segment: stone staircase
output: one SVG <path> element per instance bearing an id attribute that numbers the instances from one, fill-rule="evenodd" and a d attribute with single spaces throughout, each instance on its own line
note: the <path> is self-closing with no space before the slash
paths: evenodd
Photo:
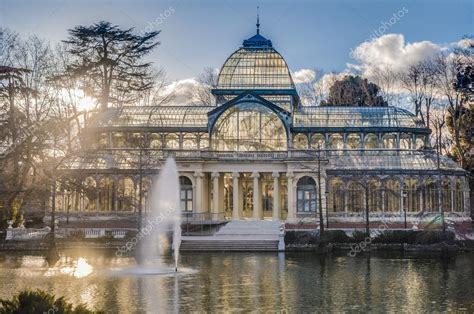
<path id="1" fill-rule="evenodd" d="M 180 251 L 280 251 L 284 250 L 284 236 L 280 229 L 281 221 L 259 220 L 239 220 L 237 221 L 232 221 L 228 223 L 212 236 L 183 236 Z"/>

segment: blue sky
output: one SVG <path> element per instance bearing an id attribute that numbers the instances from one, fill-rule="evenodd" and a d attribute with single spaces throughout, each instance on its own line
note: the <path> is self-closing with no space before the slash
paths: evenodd
<path id="1" fill-rule="evenodd" d="M 0 26 L 12 29 L 24 36 L 35 34 L 56 43 L 67 36 L 67 29 L 80 24 L 87 25 L 100 20 L 107 20 L 124 27 L 134 27 L 139 31 L 143 30 L 153 22 L 158 21 L 157 29 L 163 30 L 160 36 L 161 45 L 150 57 L 155 64 L 164 68 L 171 80 L 182 79 L 196 76 L 205 66 L 220 67 L 227 57 L 241 45 L 243 39 L 252 36 L 255 32 L 256 5 L 260 6 L 262 34 L 273 41 L 274 45 L 285 58 L 293 71 L 306 68 L 320 68 L 326 71 L 341 71 L 346 67 L 346 63 L 355 61 L 350 59 L 349 52 L 370 37 L 373 32 L 400 10 L 406 9 L 407 13 L 384 33 L 403 34 L 406 42 L 430 41 L 437 44 L 446 44 L 459 41 L 462 36 L 474 32 L 474 1 L 463 0 L 405 1 L 347 1 L 339 0 L 317 1 L 286 0 L 272 1 L 190 0 L 162 1 L 138 0 L 133 1 L 115 0 L 43 0 L 0 0 Z"/>

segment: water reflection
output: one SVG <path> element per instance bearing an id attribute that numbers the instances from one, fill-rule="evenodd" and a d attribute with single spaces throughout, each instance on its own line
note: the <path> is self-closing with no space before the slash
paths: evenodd
<path id="1" fill-rule="evenodd" d="M 136 265 L 134 258 L 119 258 L 103 252 L 61 252 L 58 262 L 50 267 L 43 256 L 0 254 L 0 298 L 10 297 L 12 293 L 27 288 L 39 288 L 63 296 L 75 303 L 87 303 L 91 308 L 123 313 L 142 312 L 156 313 L 160 312 L 219 311 L 276 311 L 287 310 L 292 312 L 313 311 L 408 311 L 412 312 L 441 311 L 472 311 L 474 307 L 472 278 L 474 278 L 474 255 L 459 256 L 454 260 L 446 262 L 431 258 L 410 257 L 398 255 L 376 255 L 351 258 L 344 255 L 286 254 L 281 253 L 227 254 L 186 253 L 181 258 L 181 267 L 195 270 L 176 276 L 149 276 L 111 275 L 111 271 L 119 271 Z M 172 266 L 173 262 L 171 257 L 166 257 L 163 263 Z"/>

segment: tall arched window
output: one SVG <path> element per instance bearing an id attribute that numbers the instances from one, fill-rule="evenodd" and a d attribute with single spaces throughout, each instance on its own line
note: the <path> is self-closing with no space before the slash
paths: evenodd
<path id="1" fill-rule="evenodd" d="M 347 188 L 348 195 L 347 200 L 348 198 L 348 204 L 347 204 L 349 213 L 350 212 L 361 212 L 365 210 L 364 205 L 365 190 L 362 186 L 362 183 L 361 183 L 354 181 L 350 181 L 348 185 L 348 190 Z"/>
<path id="2" fill-rule="evenodd" d="M 408 212 L 415 212 L 419 211 L 419 207 L 420 205 L 419 201 L 420 197 L 419 196 L 420 192 L 418 182 L 417 180 L 413 178 L 409 178 L 404 181 L 404 190 L 403 194 L 404 200 L 404 208 L 402 208 Z"/>
<path id="3" fill-rule="evenodd" d="M 233 151 L 279 151 L 287 149 L 287 138 L 285 126 L 277 114 L 265 106 L 254 103 L 240 103 L 228 109 L 223 113 L 219 117 L 215 123 L 211 135 L 211 143 L 214 150 Z"/>
<path id="4" fill-rule="evenodd" d="M 193 194 L 192 183 L 191 181 L 188 177 L 182 176 L 179 177 L 180 187 L 180 196 L 181 210 L 184 212 L 192 212 L 193 210 Z"/>
<path id="5" fill-rule="evenodd" d="M 329 188 L 328 186 L 329 192 L 327 202 L 328 210 L 334 212 L 343 212 L 344 210 L 344 189 L 342 180 L 340 178 L 334 177 L 336 178 L 331 178 L 329 181 Z"/>
<path id="6" fill-rule="evenodd" d="M 150 147 L 151 148 L 159 149 L 163 147 L 162 146 L 161 135 L 157 133 L 152 133 L 148 135 L 148 139 Z"/>
<path id="7" fill-rule="evenodd" d="M 399 211 L 400 207 L 400 184 L 398 181 L 394 180 L 389 180 L 385 182 L 385 191 L 384 189 L 385 197 L 384 196 L 385 204 L 385 209 L 383 209 L 387 212 L 395 212 Z"/>
<path id="8" fill-rule="evenodd" d="M 298 180 L 297 185 L 297 211 L 300 213 L 309 213 L 316 212 L 316 184 L 313 178 L 305 176 Z"/>

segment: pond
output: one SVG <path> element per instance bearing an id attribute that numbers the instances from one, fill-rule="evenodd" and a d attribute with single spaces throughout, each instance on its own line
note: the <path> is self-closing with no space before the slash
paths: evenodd
<path id="1" fill-rule="evenodd" d="M 47 290 L 58 296 L 64 296 L 72 303 L 85 303 L 91 309 L 103 310 L 113 313 L 139 313 L 241 311 L 286 311 L 290 312 L 317 311 L 393 312 L 474 311 L 474 254 L 461 255 L 449 260 L 424 255 L 410 256 L 398 254 L 375 254 L 350 257 L 343 253 L 339 254 L 319 255 L 312 253 L 185 253 L 180 256 L 180 267 L 186 270 L 178 275 L 153 275 L 131 276 L 116 271 L 137 265 L 132 257 L 116 257 L 109 251 L 61 251 L 59 261 L 50 268 L 44 256 L 32 253 L 26 254 L 0 253 L 0 298 L 10 298 L 12 294 L 27 288 Z M 171 255 L 163 260 L 169 267 L 173 264 Z"/>

